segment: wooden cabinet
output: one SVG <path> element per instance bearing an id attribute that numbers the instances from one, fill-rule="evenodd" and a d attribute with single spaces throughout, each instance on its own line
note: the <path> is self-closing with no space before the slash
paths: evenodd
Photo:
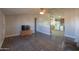
<path id="1" fill-rule="evenodd" d="M 21 31 L 21 36 L 28 36 L 32 35 L 32 30 L 30 28 L 29 30 Z"/>

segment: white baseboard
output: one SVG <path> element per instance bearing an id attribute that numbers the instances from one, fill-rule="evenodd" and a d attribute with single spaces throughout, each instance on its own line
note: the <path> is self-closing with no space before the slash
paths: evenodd
<path id="1" fill-rule="evenodd" d="M 41 31 L 36 31 L 42 33 L 49 35 L 51 34 L 49 33 L 43 32 Z"/>
<path id="2" fill-rule="evenodd" d="M 19 33 L 17 34 L 6 35 L 5 38 L 15 36 L 19 36 L 20 34 Z M 33 33 L 34 33 L 34 32 L 33 31 Z"/>
<path id="3" fill-rule="evenodd" d="M 17 36 L 21 34 L 12 34 L 10 35 L 6 35 L 6 39 L 8 37 Z"/>
<path id="4" fill-rule="evenodd" d="M 75 36 L 71 36 L 71 35 L 64 34 L 64 36 L 69 37 L 75 39 Z"/>
<path id="5" fill-rule="evenodd" d="M 75 43 L 79 42 L 78 41 L 75 36 L 67 35 L 65 34 L 64 36 L 68 37 L 73 38 Z"/>

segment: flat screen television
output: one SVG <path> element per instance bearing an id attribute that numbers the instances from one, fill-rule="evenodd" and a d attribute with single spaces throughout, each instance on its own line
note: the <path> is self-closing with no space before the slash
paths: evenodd
<path id="1" fill-rule="evenodd" d="M 21 28 L 22 31 L 27 30 L 31 29 L 30 28 L 30 26 L 28 25 L 22 25 Z"/>

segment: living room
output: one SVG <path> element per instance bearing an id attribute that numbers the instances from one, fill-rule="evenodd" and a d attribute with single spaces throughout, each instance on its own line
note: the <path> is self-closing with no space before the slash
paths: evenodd
<path id="1" fill-rule="evenodd" d="M 79 28 L 78 25 L 79 17 L 78 12 L 79 14 L 79 9 L 77 8 L 78 9 L 72 8 L 2 8 L 1 10 L 0 8 L 1 13 L 0 14 L 1 20 L 0 18 L 0 23 L 2 28 L 0 28 L 1 31 L 0 32 L 3 32 L 0 35 L 1 38 L 0 39 L 1 40 L 0 47 L 4 48 L 8 48 L 10 49 L 11 51 L 11 49 L 16 51 L 17 50 L 23 50 L 27 51 L 30 50 L 39 51 L 43 50 L 60 51 L 64 50 L 65 45 L 64 40 L 64 37 L 67 37 L 70 39 L 71 37 L 71 41 L 74 41 L 75 42 L 77 47 L 79 46 L 79 36 L 78 38 L 79 34 L 78 32 Z M 56 17 L 56 16 L 64 18 L 64 32 L 62 37 L 60 36 L 54 36 L 54 33 L 52 36 L 51 32 L 51 28 L 50 24 L 51 22 L 51 18 Z M 17 36 L 21 35 L 22 30 L 21 29 L 22 25 L 29 25 L 30 29 L 32 30 L 32 34 L 30 34 L 34 36 L 32 37 L 30 36 L 29 38 L 33 38 L 31 39 L 32 41 L 27 40 L 27 34 L 26 37 L 22 36 L 22 38 L 24 38 L 24 41 L 22 43 L 21 42 L 23 39 L 22 39 L 19 37 Z M 3 42 L 7 40 L 7 39 L 4 38 L 8 38 L 8 40 L 9 40 L 13 39 L 14 41 L 9 42 L 5 43 L 7 42 Z M 23 44 L 25 40 L 26 41 L 28 42 L 32 42 L 33 43 Z M 44 14 L 40 14 L 40 11 L 42 11 L 45 10 L 45 13 Z M 21 41 L 19 42 L 18 42 L 19 40 L 20 38 Z M 11 43 L 13 43 L 13 44 L 14 45 L 10 46 L 12 44 Z M 40 44 L 37 43 L 41 42 L 40 43 Z M 73 42 L 72 45 L 74 45 Z M 15 49 L 12 48 L 15 47 Z M 24 46 L 23 48 L 21 47 Z M 36 22 L 35 20 L 36 18 Z M 59 34 L 61 34 L 60 32 Z M 17 38 L 18 38 L 19 38 L 18 40 Z M 9 43 L 10 43 L 9 45 L 8 43 Z M 66 39 L 68 38 L 65 38 Z M 35 39 L 37 40 L 34 40 Z M 44 40 L 41 40 L 42 39 Z M 44 43 L 45 42 L 47 43 Z M 15 45 L 16 44 L 18 45 Z M 2 46 L 3 44 L 3 47 Z M 21 48 L 23 49 L 20 49 Z M 71 49 L 72 51 L 72 48 Z M 9 47 L 11 48 L 8 47 L 11 46 Z"/>

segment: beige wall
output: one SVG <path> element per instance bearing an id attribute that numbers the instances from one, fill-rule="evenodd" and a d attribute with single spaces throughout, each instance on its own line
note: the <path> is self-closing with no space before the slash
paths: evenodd
<path id="1" fill-rule="evenodd" d="M 33 32 L 34 32 L 34 18 L 37 16 L 33 15 L 10 15 L 12 16 L 8 16 L 4 17 L 6 18 L 6 38 L 8 36 L 12 36 L 19 35 L 21 30 L 21 25 L 30 25 Z"/>
<path id="2" fill-rule="evenodd" d="M 75 13 L 75 9 L 66 9 L 68 10 L 64 10 L 64 14 L 65 22 L 65 35 L 70 37 L 75 38 L 75 27 L 76 29 L 75 25 L 76 27 L 75 22 L 75 15 L 76 17 Z"/>
<path id="3" fill-rule="evenodd" d="M 5 37 L 5 16 L 4 15 L 1 11 L 0 9 L 0 49 L 1 47 Z"/>
<path id="4" fill-rule="evenodd" d="M 6 37 L 12 36 L 19 35 L 21 30 L 21 25 L 27 24 L 25 25 L 30 25 L 33 32 L 34 34 L 34 28 L 35 30 L 34 24 L 35 26 L 34 22 L 34 18 L 37 17 L 37 31 L 40 32 L 47 34 L 51 34 L 49 33 L 50 31 L 50 25 L 49 24 L 45 25 L 44 26 L 44 21 L 47 22 L 49 21 L 45 21 L 48 19 L 48 15 L 8 15 L 10 16 L 5 16 L 6 20 Z M 40 24 L 41 24 L 41 25 L 40 26 Z"/>

